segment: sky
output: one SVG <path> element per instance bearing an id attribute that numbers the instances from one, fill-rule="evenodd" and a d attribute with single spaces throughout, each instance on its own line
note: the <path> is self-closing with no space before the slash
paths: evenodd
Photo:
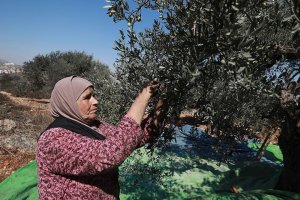
<path id="1" fill-rule="evenodd" d="M 23 64 L 23 62 L 32 60 L 36 55 L 44 55 L 54 51 L 83 51 L 89 55 L 92 55 L 94 59 L 108 65 L 113 71 L 113 64 L 117 56 L 117 52 L 113 49 L 115 40 L 119 39 L 119 29 L 127 30 L 127 24 L 124 22 L 115 23 L 106 13 L 108 10 L 102 7 L 109 4 L 104 0 L 0 0 L 0 59 L 19 64 Z M 143 28 L 148 26 L 152 22 L 150 18 L 146 16 L 143 21 Z"/>

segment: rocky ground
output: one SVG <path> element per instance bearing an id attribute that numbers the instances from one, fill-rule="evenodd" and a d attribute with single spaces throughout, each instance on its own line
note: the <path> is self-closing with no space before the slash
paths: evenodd
<path id="1" fill-rule="evenodd" d="M 31 160 L 35 159 L 35 149 L 37 138 L 40 134 L 52 120 L 52 119 L 48 111 L 49 100 L 45 99 L 37 99 L 14 97 L 9 93 L 1 91 L 0 94 L 0 164 L 0 182 L 8 176 L 14 171 L 22 166 L 26 165 Z"/>

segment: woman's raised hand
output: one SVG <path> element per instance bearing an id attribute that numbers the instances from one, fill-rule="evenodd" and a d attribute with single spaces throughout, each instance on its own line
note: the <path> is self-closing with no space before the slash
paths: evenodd
<path id="1" fill-rule="evenodd" d="M 150 81 L 142 87 L 139 93 L 129 110 L 127 114 L 127 115 L 133 119 L 139 124 L 140 124 L 142 120 L 145 113 L 146 108 L 148 105 L 150 98 L 152 97 L 158 92 L 159 86 L 158 82 L 154 81 Z"/>
<path id="2" fill-rule="evenodd" d="M 140 95 L 144 96 L 145 98 L 149 99 L 157 94 L 160 84 L 156 81 L 151 81 L 147 83 L 143 85 L 143 86 L 140 91 Z"/>

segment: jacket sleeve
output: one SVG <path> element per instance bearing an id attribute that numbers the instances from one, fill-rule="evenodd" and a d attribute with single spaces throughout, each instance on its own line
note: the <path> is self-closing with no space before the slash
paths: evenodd
<path id="1" fill-rule="evenodd" d="M 105 140 L 95 140 L 74 133 L 68 130 L 60 128 L 55 128 L 47 130 L 41 137 L 38 142 L 37 153 L 37 159 L 39 167 L 40 168 L 56 174 L 67 175 L 93 175 L 105 172 L 115 168 L 121 164 L 139 144 L 143 137 L 143 132 L 138 124 L 132 119 L 126 116 L 125 116 L 116 127 L 108 127 L 107 132 L 111 132 L 106 138 Z"/>
<path id="2" fill-rule="evenodd" d="M 143 136 L 137 147 L 141 147 L 148 143 L 153 141 L 154 140 L 159 137 L 160 133 L 161 133 L 159 128 L 158 128 L 153 124 L 152 119 L 151 117 L 147 116 L 141 123 L 141 128 L 143 132 Z M 114 131 L 105 131 L 109 129 L 114 126 L 110 124 L 105 122 L 101 122 L 101 128 L 98 130 L 103 134 L 107 137 L 113 136 L 111 135 L 114 134 Z"/>
<path id="3" fill-rule="evenodd" d="M 156 127 L 153 123 L 152 118 L 148 116 L 142 121 L 141 126 L 142 129 L 144 134 L 139 144 L 139 148 L 140 147 L 146 144 L 146 143 L 150 143 L 155 141 L 159 136 L 161 132 L 160 128 Z"/>

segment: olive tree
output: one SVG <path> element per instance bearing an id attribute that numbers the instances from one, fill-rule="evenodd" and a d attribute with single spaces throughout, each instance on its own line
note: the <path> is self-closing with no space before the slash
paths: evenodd
<path id="1" fill-rule="evenodd" d="M 162 84 L 161 93 L 166 96 L 169 107 L 167 114 L 167 123 L 175 123 L 181 111 L 190 108 L 197 109 L 195 116 L 200 122 L 212 125 L 212 134 L 220 135 L 221 139 L 225 135 L 236 137 L 239 133 L 254 130 L 255 127 L 268 126 L 272 127 L 281 125 L 283 132 L 280 138 L 285 138 L 287 134 L 297 136 L 297 125 L 293 130 L 285 131 L 285 124 L 290 122 L 285 109 L 281 106 L 280 93 L 284 84 L 288 84 L 290 80 L 299 77 L 299 67 L 292 67 L 277 71 L 274 67 L 279 63 L 299 59 L 300 25 L 300 2 L 296 0 L 193 0 L 141 0 L 133 1 L 115 0 L 110 2 L 108 14 L 115 21 L 125 20 L 129 26 L 127 32 L 121 31 L 121 37 L 116 43 L 116 49 L 119 53 L 116 75 L 122 86 L 122 91 L 127 94 L 127 98 L 123 99 L 125 104 L 130 102 L 133 96 L 132 91 L 145 81 L 156 79 Z M 295 184 L 287 185 L 285 180 L 278 188 L 293 191 L 300 191 L 296 183 L 299 181 L 300 177 L 292 177 L 291 174 L 295 173 L 299 174 L 300 165 L 299 161 L 300 151 L 292 156 L 284 153 L 296 150 L 300 144 L 290 145 L 293 140 L 289 138 L 285 140 L 285 145 L 280 145 L 283 151 L 285 168 L 291 170 L 286 180 L 292 179 Z M 146 10 L 158 11 L 157 18 L 153 22 L 153 27 L 140 32 L 135 29 L 135 24 L 143 21 L 143 14 Z M 282 84 L 275 84 L 274 80 L 284 77 L 288 80 Z"/>

